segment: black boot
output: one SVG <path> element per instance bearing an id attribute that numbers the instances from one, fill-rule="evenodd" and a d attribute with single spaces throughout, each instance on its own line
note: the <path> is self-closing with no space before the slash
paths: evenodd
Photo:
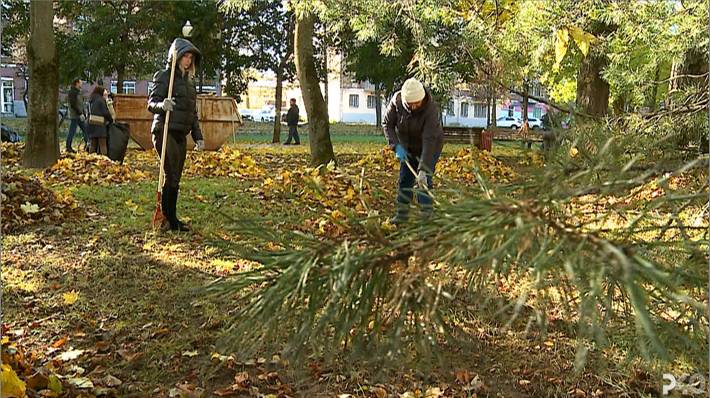
<path id="1" fill-rule="evenodd" d="M 171 217 L 170 208 L 171 199 L 170 201 L 171 189 L 165 185 L 162 189 L 161 198 L 161 210 L 164 218 L 163 222 L 161 226 L 161 230 L 165 230 L 170 229 L 170 221 Z"/>
<path id="2" fill-rule="evenodd" d="M 177 202 L 179 189 L 177 188 L 172 188 L 171 205 L 171 211 L 173 218 L 171 222 L 171 230 L 188 232 L 190 229 L 188 225 L 182 222 L 177 218 L 176 211 Z"/>

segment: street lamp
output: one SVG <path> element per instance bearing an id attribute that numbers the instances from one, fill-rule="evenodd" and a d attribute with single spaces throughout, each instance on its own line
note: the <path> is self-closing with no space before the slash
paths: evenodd
<path id="1" fill-rule="evenodd" d="M 188 20 L 182 28 L 182 35 L 186 38 L 190 38 L 193 28 L 189 20 Z"/>

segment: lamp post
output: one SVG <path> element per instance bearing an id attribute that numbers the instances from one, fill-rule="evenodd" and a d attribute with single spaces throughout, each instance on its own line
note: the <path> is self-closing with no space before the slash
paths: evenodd
<path id="1" fill-rule="evenodd" d="M 190 38 L 192 33 L 193 28 L 188 19 L 185 24 L 182 28 L 182 35 L 186 38 Z"/>

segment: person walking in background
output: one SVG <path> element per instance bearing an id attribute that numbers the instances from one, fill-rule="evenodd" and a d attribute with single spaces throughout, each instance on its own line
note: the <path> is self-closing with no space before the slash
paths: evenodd
<path id="1" fill-rule="evenodd" d="M 160 228 L 176 231 L 189 231 L 190 227 L 178 219 L 176 213 L 176 209 L 180 182 L 185 162 L 187 150 L 187 135 L 191 134 L 196 144 L 195 149 L 199 151 L 204 149 L 204 142 L 197 114 L 197 94 L 195 82 L 195 74 L 201 58 L 201 52 L 190 41 L 178 38 L 172 43 L 166 68 L 155 73 L 153 77 L 153 88 L 148 99 L 148 110 L 154 114 L 152 126 L 152 137 L 155 149 L 159 157 L 164 143 L 166 147 L 164 163 L 165 180 L 161 191 L 161 209 L 166 221 Z M 167 98 L 171 77 L 171 55 L 174 49 L 178 63 L 173 78 L 173 98 Z M 170 112 L 167 135 L 167 142 L 163 143 L 163 132 L 167 112 Z"/>
<path id="2" fill-rule="evenodd" d="M 409 78 L 403 85 L 400 91 L 393 96 L 387 108 L 383 121 L 385 134 L 389 147 L 393 150 L 400 161 L 399 180 L 396 214 L 391 221 L 395 225 L 405 223 L 408 218 L 409 206 L 413 198 L 413 188 L 415 183 L 421 188 L 427 191 L 417 191 L 417 200 L 422 209 L 423 217 L 431 216 L 433 199 L 429 193 L 433 188 L 432 176 L 443 148 L 443 129 L 440 119 L 440 110 L 429 90 L 424 87 L 417 79 Z M 413 174 L 409 167 L 415 168 L 417 175 Z"/>
<path id="3" fill-rule="evenodd" d="M 88 139 L 85 122 L 85 116 L 83 110 L 84 98 L 81 92 L 81 80 L 76 78 L 73 82 L 68 94 L 68 103 L 70 124 L 68 134 L 66 140 L 66 151 L 69 153 L 74 153 L 75 151 L 72 146 L 74 136 L 76 132 L 77 126 L 81 129 L 85 148 L 88 143 Z"/>
<path id="4" fill-rule="evenodd" d="M 113 119 L 107 105 L 108 91 L 101 86 L 97 85 L 92 92 L 90 99 L 90 112 L 88 126 L 88 134 L 90 138 L 89 153 L 98 153 L 102 155 L 107 155 L 108 151 L 107 144 L 107 125 L 113 121 Z"/>
<path id="5" fill-rule="evenodd" d="M 299 109 L 296 103 L 296 99 L 291 97 L 290 102 L 290 107 L 287 113 L 286 118 L 287 123 L 289 130 L 288 137 L 284 145 L 290 145 L 292 137 L 294 140 L 294 145 L 300 145 L 300 140 L 297 128 L 299 119 Z"/>

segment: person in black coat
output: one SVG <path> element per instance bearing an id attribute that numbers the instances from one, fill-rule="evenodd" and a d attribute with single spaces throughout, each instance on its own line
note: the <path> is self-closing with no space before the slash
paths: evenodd
<path id="1" fill-rule="evenodd" d="M 107 126 L 114 121 L 109 111 L 106 100 L 108 93 L 102 86 L 97 85 L 94 89 L 90 97 L 90 111 L 87 129 L 87 133 L 90 139 L 89 150 L 90 153 L 98 153 L 102 155 L 107 155 L 108 151 L 107 144 L 107 139 L 108 133 Z"/>
<path id="2" fill-rule="evenodd" d="M 425 217 L 431 214 L 433 198 L 428 194 L 433 188 L 432 177 L 438 160 L 443 148 L 443 127 L 440 120 L 440 111 L 429 90 L 424 87 L 418 80 L 412 78 L 405 81 L 401 90 L 394 95 L 388 106 L 383 120 L 385 137 L 386 135 L 389 147 L 393 150 L 400 161 L 399 184 L 397 199 L 397 211 L 395 217 L 390 221 L 395 225 L 405 223 L 408 217 L 409 205 L 413 198 L 413 188 L 416 183 L 422 190 L 417 191 L 417 200 L 421 207 Z M 417 175 L 413 174 L 406 162 L 417 171 Z"/>
<path id="3" fill-rule="evenodd" d="M 196 150 L 204 150 L 204 142 L 198 119 L 197 108 L 197 93 L 195 83 L 195 72 L 200 61 L 201 55 L 200 51 L 189 41 L 178 37 L 172 43 L 168 58 L 166 69 L 156 72 L 153 77 L 153 88 L 148 99 L 148 110 L 154 114 L 152 126 L 152 136 L 155 149 L 160 158 L 163 144 L 167 144 L 164 167 L 165 178 L 162 190 L 162 199 L 161 208 L 166 221 L 162 228 L 177 231 L 189 231 L 189 227 L 177 218 L 176 209 L 180 181 L 186 157 L 187 147 L 187 135 L 191 134 L 196 144 Z M 172 98 L 167 98 L 170 80 L 171 62 L 170 55 L 175 51 L 177 55 L 177 64 L 175 70 Z M 168 110 L 170 113 L 167 142 L 163 143 L 163 131 L 165 123 L 165 117 Z"/>
<path id="4" fill-rule="evenodd" d="M 287 139 L 284 145 L 290 145 L 292 137 L 294 140 L 294 145 L 300 145 L 300 140 L 297 128 L 299 119 L 299 109 L 296 103 L 296 99 L 292 98 L 290 101 L 290 107 L 287 113 L 286 117 L 286 121 L 289 128 L 289 134 Z"/>

